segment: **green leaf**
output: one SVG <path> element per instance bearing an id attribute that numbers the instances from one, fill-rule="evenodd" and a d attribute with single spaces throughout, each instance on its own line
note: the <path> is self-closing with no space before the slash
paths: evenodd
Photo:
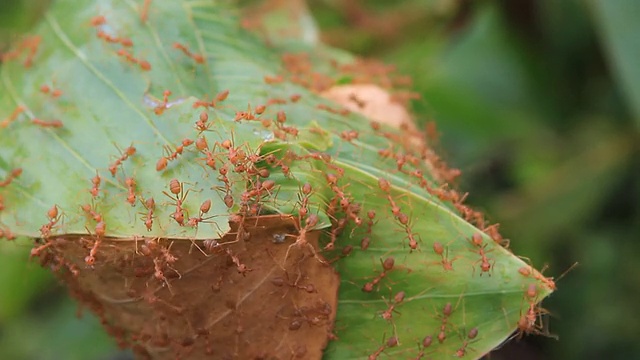
<path id="1" fill-rule="evenodd" d="M 640 71 L 637 65 L 637 60 L 640 56 L 640 44 L 637 35 L 640 30 L 635 17 L 640 11 L 640 3 L 632 0 L 616 1 L 590 0 L 591 13 L 596 24 L 599 35 L 605 47 L 610 66 L 626 97 L 631 112 L 637 124 L 640 124 Z"/>
<path id="2" fill-rule="evenodd" d="M 153 2 L 146 21 L 141 20 L 139 7 L 132 2 L 99 1 L 82 7 L 70 0 L 57 2 L 15 60 L 5 63 L 0 72 L 0 115 L 8 116 L 0 129 L 0 176 L 5 182 L 1 193 L 5 209 L 0 214 L 1 229 L 23 236 L 48 238 L 47 225 L 54 236 L 75 234 L 100 240 L 101 228 L 93 213 L 98 213 L 106 226 L 104 236 L 123 240 L 161 238 L 189 241 L 219 238 L 229 230 L 228 217 L 238 212 L 249 213 L 254 204 L 260 213 L 299 214 L 300 228 L 305 226 L 303 186 L 308 183 L 314 188 L 308 199 L 308 212 L 320 216 L 316 229 L 327 228 L 336 235 L 346 221 L 340 237 L 325 239 L 326 257 L 334 260 L 341 277 L 335 339 L 326 350 L 326 358 L 363 358 L 380 351 L 395 356 L 417 356 L 424 337 L 432 335 L 434 342 L 424 353 L 443 358 L 464 354 L 478 358 L 507 339 L 528 312 L 533 318 L 527 330 L 536 333 L 537 304 L 556 286 L 501 246 L 458 214 L 457 193 L 449 192 L 439 179 L 447 177 L 436 156 L 410 134 L 383 127 L 377 129 L 364 117 L 334 110 L 338 107 L 291 80 L 268 85 L 264 78 L 292 74 L 280 61 L 281 49 L 270 48 L 240 28 L 236 12 L 223 2 Z M 239 169 L 232 151 L 245 151 L 241 165 L 269 168 L 275 187 L 261 192 L 262 180 Z M 230 97 L 205 111 L 211 128 L 201 133 L 193 127 L 204 110 L 193 106 L 228 88 Z M 204 64 L 173 47 L 178 42 L 204 58 Z M 197 150 L 182 139 L 196 140 L 204 135 L 209 147 Z M 38 36 L 41 40 L 30 68 L 23 65 Z M 335 85 L 347 77 L 334 68 L 328 77 Z M 63 127 L 42 127 L 36 121 L 61 120 Z M 104 14 L 107 23 L 91 28 L 92 17 Z M 95 175 L 100 176 L 99 197 L 90 193 Z M 153 197 L 157 206 L 150 215 L 142 200 Z M 208 218 L 196 227 L 182 226 L 197 216 Z M 212 207 L 206 215 L 199 212 L 201 203 L 212 199 Z M 325 69 L 331 69 L 329 51 L 321 50 Z M 248 110 L 259 121 L 249 121 L 236 113 Z M 164 170 L 155 168 L 162 157 L 172 159 Z M 397 338 L 398 345 L 387 349 L 383 338 Z M 116 43 L 115 39 L 131 38 L 132 48 Z M 19 105 L 25 110 L 11 122 L 10 115 Z M 235 205 L 229 209 L 223 200 L 226 195 L 233 196 Z M 216 169 L 207 166 L 207 151 L 216 161 Z M 260 104 L 269 104 L 262 115 L 252 112 Z M 184 188 L 171 189 L 171 179 L 177 179 Z M 185 212 L 184 224 L 178 222 L 179 207 Z M 146 217 L 153 214 L 153 226 L 147 230 Z M 136 152 L 123 156 L 128 146 L 135 146 Z M 106 41 L 96 31 L 105 31 L 112 41 Z M 165 90 L 172 91 L 166 103 L 162 98 Z M 389 189 L 380 184 L 381 178 L 390 181 Z M 54 89 L 62 89 L 60 97 L 51 96 Z M 41 91 L 42 84 L 50 87 L 49 93 Z M 364 236 L 369 237 L 368 247 L 361 242 Z M 404 299 L 391 300 L 402 291 Z M 369 228 L 369 212 L 375 215 Z M 452 314 L 442 313 L 450 305 Z M 109 168 L 116 163 L 114 176 Z M 127 179 L 135 179 L 135 189 Z"/>

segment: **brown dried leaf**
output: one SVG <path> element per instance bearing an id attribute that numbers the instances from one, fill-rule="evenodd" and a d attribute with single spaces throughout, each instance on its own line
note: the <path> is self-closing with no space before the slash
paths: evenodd
<path id="1" fill-rule="evenodd" d="M 50 252 L 43 254 L 43 264 L 65 268 L 58 272 L 76 298 L 100 317 L 105 328 L 124 346 L 132 346 L 138 357 L 158 359 L 180 358 L 199 359 L 209 358 L 232 359 L 319 359 L 331 335 L 337 304 L 338 276 L 331 267 L 314 256 L 319 232 L 308 233 L 307 241 L 314 247 L 292 245 L 285 263 L 285 255 L 291 244 L 291 240 L 280 243 L 274 239 L 296 239 L 295 221 L 292 217 L 276 215 L 244 219 L 244 224 L 230 223 L 232 231 L 217 243 L 208 242 L 210 252 L 205 256 L 204 242 L 192 243 L 182 240 L 141 238 L 127 239 L 104 238 L 99 247 L 93 268 L 81 262 L 95 241 L 83 236 L 66 236 L 55 238 Z M 244 262 L 252 268 L 239 272 Z"/>

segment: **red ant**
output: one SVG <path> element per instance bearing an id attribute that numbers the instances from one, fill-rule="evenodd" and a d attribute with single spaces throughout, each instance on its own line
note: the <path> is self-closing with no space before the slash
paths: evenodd
<path id="1" fill-rule="evenodd" d="M 125 184 L 127 187 L 128 192 L 127 201 L 131 206 L 135 206 L 136 200 L 136 196 L 135 192 L 136 186 L 136 182 L 134 178 L 130 177 L 125 179 Z"/>
<path id="2" fill-rule="evenodd" d="M 152 231 L 153 221 L 153 213 L 155 209 L 155 201 L 152 197 L 150 198 L 145 200 L 143 204 L 143 205 L 147 210 L 146 214 L 144 214 L 144 223 L 148 231 Z M 142 202 L 142 199 L 139 200 Z"/>
<path id="3" fill-rule="evenodd" d="M 123 57 L 129 62 L 133 64 L 139 65 L 142 70 L 145 71 L 149 71 L 151 70 L 151 66 L 149 62 L 145 60 L 135 58 L 132 54 L 123 49 L 119 49 L 121 50 L 118 50 L 117 55 Z"/>
<path id="4" fill-rule="evenodd" d="M 315 214 L 311 214 L 306 218 L 305 222 L 305 226 L 300 228 L 300 218 L 298 218 L 296 225 L 299 229 L 296 237 L 296 241 L 288 247 L 284 258 L 283 265 L 286 263 L 290 249 L 295 246 L 299 247 L 306 246 L 310 249 L 314 257 L 322 264 L 327 264 L 322 258 L 320 258 L 315 249 L 309 242 L 308 244 L 306 237 L 308 232 L 312 230 L 317 225 L 319 221 L 319 217 Z M 284 266 L 281 265 L 282 269 L 285 269 Z M 286 236 L 292 236 L 291 234 Z"/>
<path id="5" fill-rule="evenodd" d="M 443 343 L 445 341 L 446 337 L 446 330 L 448 323 L 449 318 L 453 310 L 452 306 L 450 302 L 447 302 L 444 307 L 442 311 L 443 315 L 441 316 L 442 320 L 440 327 L 440 331 L 437 337 L 439 343 Z"/>
<path id="6" fill-rule="evenodd" d="M 432 342 L 432 337 L 430 336 L 425 336 L 422 341 L 421 344 L 418 344 L 419 351 L 418 355 L 413 359 L 415 360 L 419 360 L 423 358 L 425 354 L 425 349 L 431 346 Z"/>
<path id="7" fill-rule="evenodd" d="M 106 24 L 106 19 L 105 17 L 100 15 L 101 16 L 96 16 L 92 17 L 90 21 L 90 25 L 93 27 L 95 27 Z"/>
<path id="8" fill-rule="evenodd" d="M 198 54 L 194 54 L 189 50 L 187 46 L 176 42 L 176 43 L 173 44 L 173 48 L 177 49 L 181 51 L 187 56 L 193 59 L 196 63 L 201 64 L 205 63 L 204 62 L 204 58 L 202 55 Z"/>
<path id="9" fill-rule="evenodd" d="M 0 122 L 0 128 L 4 128 L 8 127 L 11 123 L 12 122 L 16 120 L 21 113 L 25 111 L 25 107 L 21 106 L 17 106 L 11 114 L 6 118 L 1 121 Z"/>
<path id="10" fill-rule="evenodd" d="M 229 255 L 233 262 L 236 266 L 238 273 L 242 275 L 242 276 L 246 276 L 246 273 L 253 271 L 253 269 L 249 268 L 246 264 L 242 263 L 237 256 L 232 253 L 230 249 L 226 248 L 225 247 L 225 252 Z"/>
<path id="11" fill-rule="evenodd" d="M 387 340 L 386 344 L 384 344 L 373 353 L 368 356 L 368 360 L 376 360 L 378 357 L 385 349 L 390 348 L 397 346 L 399 342 L 398 341 L 396 337 L 391 337 Z"/>
<path id="12" fill-rule="evenodd" d="M 62 94 L 62 90 L 58 89 L 54 89 L 52 92 L 51 89 L 48 85 L 45 84 L 40 87 L 40 91 L 44 94 L 49 94 L 51 91 L 51 97 L 55 99 L 56 98 L 60 97 Z"/>
<path id="13" fill-rule="evenodd" d="M 36 118 L 34 118 L 33 120 L 32 118 L 32 123 L 41 127 L 46 128 L 61 128 L 65 125 L 59 120 L 56 120 L 46 121 Z"/>
<path id="14" fill-rule="evenodd" d="M 211 207 L 211 200 L 207 199 L 201 204 L 200 208 L 200 212 L 198 217 L 192 217 L 188 219 L 188 226 L 195 227 L 197 227 L 199 223 L 204 222 L 216 216 L 216 215 L 211 216 L 207 217 L 202 217 L 207 213 L 208 213 Z"/>
<path id="15" fill-rule="evenodd" d="M 59 212 L 57 205 L 55 205 L 48 210 L 47 215 L 49 222 L 41 227 L 40 230 L 42 238 L 46 239 L 51 235 L 51 231 L 55 225 L 59 222 L 61 218 L 61 214 Z"/>
<path id="16" fill-rule="evenodd" d="M 488 244 L 484 242 L 481 233 L 474 233 L 470 241 L 474 246 L 478 248 L 477 250 L 474 250 L 474 252 L 478 253 L 482 258 L 475 262 L 473 268 L 475 272 L 475 264 L 480 262 L 481 274 L 485 273 L 489 273 L 495 264 L 495 260 L 489 260 L 486 255 L 487 251 L 484 250 Z M 492 249 L 488 251 L 493 251 Z"/>
<path id="17" fill-rule="evenodd" d="M 169 90 L 165 90 L 163 93 L 163 100 L 159 105 L 154 108 L 154 113 L 157 115 L 161 115 L 168 107 L 168 97 L 173 93 Z"/>
<path id="18" fill-rule="evenodd" d="M 140 19 L 142 23 L 146 23 L 148 17 L 148 13 L 149 7 L 151 3 L 151 0 L 144 0 L 144 2 L 142 8 L 140 12 Z"/>
<path id="19" fill-rule="evenodd" d="M 95 261 L 95 257 L 97 253 L 97 250 L 103 238 L 106 234 L 106 225 L 103 221 L 96 223 L 95 230 L 96 238 L 94 244 L 91 249 L 88 256 L 85 259 L 85 263 L 90 266 L 94 265 Z"/>
<path id="20" fill-rule="evenodd" d="M 22 168 L 16 168 L 12 170 L 11 171 L 7 177 L 2 181 L 0 181 L 0 188 L 2 187 L 6 187 L 11 184 L 12 181 L 21 175 L 23 171 Z"/>
<path id="21" fill-rule="evenodd" d="M 438 242 L 434 242 L 433 246 L 434 252 L 438 255 L 440 255 L 442 259 L 440 262 L 436 262 L 436 264 L 440 264 L 442 265 L 444 270 L 446 271 L 450 271 L 454 270 L 452 265 L 455 260 L 457 260 L 457 257 L 453 259 L 449 260 L 448 259 L 448 251 L 449 249 L 447 245 L 446 250 L 446 256 L 445 253 L 445 248 L 442 244 Z"/>
<path id="22" fill-rule="evenodd" d="M 282 75 L 278 75 L 276 76 L 264 76 L 264 82 L 267 84 L 276 84 L 281 83 L 285 80 L 284 79 Z"/>
<path id="23" fill-rule="evenodd" d="M 216 101 L 221 102 L 222 102 L 227 99 L 227 98 L 229 94 L 229 90 L 224 90 L 220 92 L 216 95 Z"/>
<path id="24" fill-rule="evenodd" d="M 207 130 L 208 130 L 211 125 L 212 124 L 208 124 L 208 114 L 204 111 L 200 113 L 199 118 L 195 125 L 195 128 L 201 133 Z M 196 103 L 194 103 L 194 107 L 196 107 Z"/>
<path id="25" fill-rule="evenodd" d="M 395 260 L 393 257 L 389 257 L 382 261 L 381 262 L 383 267 L 383 271 L 378 275 L 370 282 L 368 282 L 363 286 L 362 291 L 367 293 L 373 291 L 374 286 L 378 284 L 387 274 L 390 271 L 394 269 Z"/>
<path id="26" fill-rule="evenodd" d="M 118 167 L 125 161 L 130 157 L 134 155 L 137 151 L 135 147 L 131 145 L 131 146 L 127 147 L 122 155 L 112 164 L 108 168 L 110 173 L 115 177 Z"/>
<path id="27" fill-rule="evenodd" d="M 352 140 L 358 139 L 359 135 L 359 134 L 357 131 L 353 130 L 346 130 L 340 133 L 340 135 L 341 139 L 346 141 L 349 142 L 354 141 Z"/>
<path id="28" fill-rule="evenodd" d="M 337 221 L 337 222 L 332 228 L 330 234 L 330 242 L 325 245 L 324 249 L 327 250 L 333 250 L 335 245 L 335 242 L 342 231 L 346 226 L 348 222 L 346 218 L 342 218 Z"/>
<path id="29" fill-rule="evenodd" d="M 454 356 L 459 357 L 457 358 L 463 357 L 466 355 L 467 349 L 468 346 L 471 341 L 469 340 L 472 340 L 476 338 L 478 334 L 478 330 L 474 326 L 469 332 L 467 336 L 468 340 L 464 341 L 462 346 L 455 352 Z"/>
<path id="30" fill-rule="evenodd" d="M 400 291 L 394 296 L 394 300 L 389 305 L 388 303 L 388 308 L 381 314 L 382 318 L 388 321 L 392 321 L 392 315 L 394 311 L 396 306 L 403 302 L 405 297 L 405 293 L 404 291 Z"/>
<path id="31" fill-rule="evenodd" d="M 96 176 L 91 179 L 92 185 L 92 187 L 90 191 L 91 194 L 94 198 L 98 196 L 99 194 L 99 189 L 101 182 L 101 178 L 99 175 L 97 169 L 96 172 Z"/>
<path id="32" fill-rule="evenodd" d="M 169 184 L 170 191 L 173 195 L 163 191 L 164 194 L 169 197 L 175 201 L 176 210 L 171 216 L 180 226 L 184 226 L 184 222 L 185 216 L 183 206 L 184 201 L 189 193 L 190 189 L 185 192 L 183 190 L 183 184 L 176 179 L 172 179 Z"/>
<path id="33" fill-rule="evenodd" d="M 101 215 L 95 211 L 92 205 L 86 204 L 85 205 L 81 205 L 81 209 L 95 221 L 97 222 L 101 222 L 102 220 L 102 215 Z"/>

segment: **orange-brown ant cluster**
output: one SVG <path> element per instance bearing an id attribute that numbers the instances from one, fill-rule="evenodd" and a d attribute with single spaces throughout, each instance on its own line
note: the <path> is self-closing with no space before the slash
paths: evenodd
<path id="1" fill-rule="evenodd" d="M 3 54 L 0 58 L 0 62 L 5 62 L 17 59 L 24 53 L 26 52 L 26 56 L 23 62 L 23 66 L 26 68 L 30 68 L 33 64 L 34 59 L 42 39 L 40 36 L 32 36 L 25 38 L 22 42 L 18 43 L 14 50 Z"/>
<path id="2" fill-rule="evenodd" d="M 130 38 L 114 36 L 100 28 L 107 23 L 105 16 L 95 16 L 90 21 L 91 26 L 98 28 L 96 31 L 96 36 L 108 44 L 116 44 L 121 46 L 121 48 L 117 50 L 116 55 L 123 58 L 128 62 L 139 66 L 144 71 L 151 71 L 151 64 L 146 60 L 137 58 L 125 48 L 132 48 L 134 44 Z"/>
<path id="3" fill-rule="evenodd" d="M 321 72 L 313 71 L 313 66 L 308 54 L 302 53 L 286 53 L 281 56 L 282 62 L 286 70 L 286 80 L 292 83 L 297 84 L 316 92 L 321 92 L 326 90 L 335 84 L 335 80 L 331 77 Z"/>
<path id="4" fill-rule="evenodd" d="M 196 54 L 192 53 L 186 45 L 177 42 L 173 44 L 173 48 L 179 50 L 187 56 L 192 59 L 197 63 L 199 64 L 203 64 L 205 60 L 204 56 L 199 54 Z"/>

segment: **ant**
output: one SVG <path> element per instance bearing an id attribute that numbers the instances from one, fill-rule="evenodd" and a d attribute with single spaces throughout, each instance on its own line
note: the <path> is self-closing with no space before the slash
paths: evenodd
<path id="1" fill-rule="evenodd" d="M 102 239 L 106 234 L 106 225 L 102 220 L 96 224 L 95 229 L 96 238 L 94 243 L 87 257 L 85 257 L 85 263 L 89 266 L 93 266 L 95 263 L 95 257 L 97 253 L 98 248 L 101 243 Z"/>
<path id="2" fill-rule="evenodd" d="M 289 245 L 285 254 L 283 265 L 281 265 L 282 269 L 285 270 L 284 265 L 286 262 L 291 248 L 295 246 L 299 247 L 306 246 L 310 249 L 313 255 L 319 262 L 323 264 L 327 264 L 326 261 L 319 257 L 314 247 L 307 241 L 306 237 L 308 232 L 312 230 L 317 225 L 319 221 L 319 217 L 315 214 L 311 214 L 306 218 L 305 222 L 305 226 L 300 228 L 300 217 L 298 217 L 298 220 L 295 224 L 298 229 L 298 234 L 294 243 Z M 286 236 L 292 236 L 291 234 Z"/>
<path id="3" fill-rule="evenodd" d="M 442 265 L 444 270 L 447 271 L 453 271 L 453 262 L 458 259 L 456 257 L 450 260 L 448 258 L 448 254 L 449 248 L 447 245 L 446 250 L 446 256 L 445 253 L 445 248 L 442 244 L 438 242 L 434 242 L 433 247 L 434 251 L 436 254 L 441 256 L 442 260 L 440 261 L 435 262 L 435 264 L 440 264 Z"/>
<path id="4" fill-rule="evenodd" d="M 0 128 L 5 128 L 9 126 L 12 122 L 16 120 L 21 113 L 25 111 L 25 107 L 21 106 L 17 106 L 11 114 L 6 118 L 1 121 L 0 122 Z"/>
<path id="5" fill-rule="evenodd" d="M 385 349 L 394 347 L 398 345 L 399 343 L 397 337 L 390 337 L 387 341 L 386 343 L 381 346 L 373 353 L 368 356 L 368 360 L 376 360 L 378 357 Z"/>
<path id="6" fill-rule="evenodd" d="M 150 198 L 143 201 L 141 198 L 140 201 L 143 205 L 147 211 L 146 213 L 141 213 L 144 215 L 143 219 L 146 227 L 148 231 L 152 230 L 154 213 L 155 207 L 155 201 L 152 196 Z"/>
<path id="7" fill-rule="evenodd" d="M 131 206 L 135 206 L 136 200 L 136 196 L 135 192 L 136 186 L 136 182 L 134 178 L 130 177 L 125 179 L 125 184 L 127 187 L 128 193 L 126 202 L 127 201 Z"/>
<path id="8" fill-rule="evenodd" d="M 144 0 L 144 2 L 142 8 L 140 12 L 140 19 L 142 23 L 146 23 L 148 17 L 148 13 L 149 7 L 151 3 L 151 0 Z"/>
<path id="9" fill-rule="evenodd" d="M 425 355 L 425 349 L 431 346 L 432 342 L 433 342 L 432 337 L 429 335 L 423 338 L 422 342 L 418 344 L 419 351 L 418 355 L 414 358 L 414 360 L 418 360 L 422 359 Z"/>
<path id="10" fill-rule="evenodd" d="M 92 185 L 92 187 L 90 191 L 90 193 L 95 199 L 98 195 L 99 197 L 99 189 L 101 182 L 101 178 L 99 175 L 97 169 L 96 172 L 96 176 L 91 179 Z"/>
<path id="11" fill-rule="evenodd" d="M 211 207 L 211 201 L 212 200 L 208 199 L 201 204 L 200 208 L 200 212 L 198 217 L 192 217 L 188 219 L 188 226 L 193 227 L 197 227 L 199 223 L 204 222 L 216 216 L 217 215 L 213 215 L 208 217 L 202 217 L 207 213 L 208 213 Z"/>
<path id="12" fill-rule="evenodd" d="M 98 213 L 94 210 L 94 206 L 87 204 L 83 204 L 85 205 L 81 205 L 81 209 L 95 221 L 97 222 L 101 222 L 102 220 L 102 215 Z"/>
<path id="13" fill-rule="evenodd" d="M 43 239 L 47 239 L 51 235 L 51 231 L 57 223 L 61 220 L 62 216 L 59 212 L 57 205 L 53 205 L 47 212 L 47 217 L 49 220 L 49 222 L 41 227 L 40 230 Z"/>
<path id="14" fill-rule="evenodd" d="M 466 354 L 468 346 L 471 341 L 472 340 L 476 338 L 478 334 L 478 330 L 474 326 L 469 332 L 467 336 L 467 340 L 463 340 L 463 345 L 457 350 L 456 351 L 454 355 L 455 356 L 459 358 L 464 357 Z"/>
<path id="15" fill-rule="evenodd" d="M 374 286 L 378 284 L 382 279 L 386 277 L 387 273 L 394 269 L 395 260 L 393 257 L 389 257 L 382 261 L 381 262 L 383 267 L 383 271 L 378 275 L 370 282 L 368 282 L 363 286 L 362 291 L 367 293 L 373 291 Z"/>
<path id="16" fill-rule="evenodd" d="M 177 42 L 173 44 L 173 48 L 181 51 L 187 56 L 193 59 L 196 63 L 201 64 L 203 64 L 205 59 L 202 55 L 198 54 L 194 54 L 189 50 L 187 46 Z"/>
<path id="17" fill-rule="evenodd" d="M 472 251 L 477 253 L 482 257 L 473 264 L 473 269 L 475 273 L 475 265 L 480 263 L 481 275 L 484 273 L 489 273 L 495 264 L 495 260 L 491 260 L 487 258 L 486 253 L 494 250 L 484 251 L 488 243 L 484 243 L 481 233 L 474 233 L 470 241 L 477 249 Z"/>
<path id="18" fill-rule="evenodd" d="M 45 121 L 37 118 L 33 118 L 35 119 L 32 119 L 32 123 L 41 127 L 46 128 L 61 128 L 65 125 L 59 120 L 57 120 Z"/>
<path id="19" fill-rule="evenodd" d="M 0 188 L 2 187 L 6 187 L 11 184 L 11 182 L 22 174 L 23 170 L 22 168 L 16 168 L 12 170 L 11 171 L 7 177 L 2 181 L 0 181 Z"/>
<path id="20" fill-rule="evenodd" d="M 395 307 L 403 302 L 405 297 L 405 292 L 403 291 L 399 291 L 394 297 L 393 301 L 389 304 L 388 303 L 388 308 L 384 311 L 382 313 L 382 318 L 388 321 L 392 321 L 393 313 L 394 311 L 398 312 L 395 309 Z"/>
<path id="21" fill-rule="evenodd" d="M 136 149 L 132 144 L 131 146 L 127 147 L 122 155 L 112 164 L 108 168 L 113 177 L 115 177 L 118 168 L 122 163 L 135 154 L 137 150 Z"/>
<path id="22" fill-rule="evenodd" d="M 236 266 L 237 272 L 243 276 L 244 277 L 249 272 L 253 271 L 253 269 L 249 268 L 246 264 L 242 263 L 237 256 L 232 253 L 230 249 L 226 248 L 224 250 L 231 259 Z"/>
<path id="23" fill-rule="evenodd" d="M 189 189 L 185 192 L 183 188 L 183 184 L 174 178 L 170 181 L 169 186 L 170 192 L 174 195 L 171 195 L 165 191 L 162 192 L 176 202 L 174 204 L 176 208 L 175 212 L 171 216 L 180 226 L 184 226 L 185 212 L 183 206 L 183 204 L 187 196 L 191 189 Z"/>

